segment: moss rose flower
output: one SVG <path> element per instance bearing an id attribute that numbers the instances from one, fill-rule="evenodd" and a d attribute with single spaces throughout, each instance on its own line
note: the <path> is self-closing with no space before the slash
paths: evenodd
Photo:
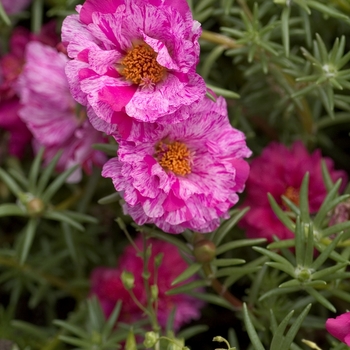
<path id="1" fill-rule="evenodd" d="M 54 46 L 58 43 L 58 39 L 55 33 L 56 22 L 52 21 L 42 27 L 39 34 L 30 33 L 26 28 L 18 27 L 15 28 L 9 41 L 9 52 L 0 58 L 0 129 L 4 129 L 9 132 L 10 136 L 8 147 L 9 153 L 18 157 L 22 157 L 31 140 L 32 136 L 29 130 L 19 117 L 18 112 L 20 108 L 19 96 L 17 95 L 18 85 L 18 79 L 25 63 L 25 50 L 27 44 L 34 41 L 38 41 L 49 45 Z M 5 1 L 3 5 L 5 9 L 10 7 L 14 12 L 17 12 L 17 5 L 25 2 Z"/>
<path id="2" fill-rule="evenodd" d="M 249 165 L 242 159 L 250 156 L 251 152 L 246 146 L 244 134 L 231 126 L 228 120 L 225 101 L 222 97 L 215 103 L 206 98 L 192 107 L 190 118 L 182 123 L 154 127 L 150 124 L 143 143 L 136 144 L 132 142 L 120 140 L 119 144 L 118 157 L 110 160 L 104 165 L 102 175 L 112 178 L 116 190 L 120 192 L 125 202 L 124 209 L 138 224 L 153 223 L 166 232 L 179 233 L 188 228 L 200 232 L 209 232 L 217 228 L 220 223 L 220 218 L 228 218 L 228 211 L 238 200 L 237 192 L 242 192 L 249 172 Z"/>
<path id="3" fill-rule="evenodd" d="M 68 60 L 67 56 L 53 48 L 38 42 L 30 42 L 26 49 L 26 62 L 18 83 L 18 88 L 21 98 L 22 107 L 18 113 L 34 136 L 34 149 L 38 150 L 41 146 L 45 146 L 45 160 L 50 161 L 60 149 L 64 151 L 56 167 L 62 171 L 77 164 L 89 173 L 93 163 L 102 166 L 106 159 L 103 153 L 92 149 L 92 144 L 104 142 L 102 134 L 93 128 L 86 116 L 85 109 L 77 105 L 70 93 L 68 82 L 64 71 L 65 65 Z M 78 182 L 81 177 L 81 168 L 69 177 L 69 182 Z"/>
<path id="4" fill-rule="evenodd" d="M 176 247 L 166 242 L 150 238 L 147 242 L 152 245 L 151 254 L 148 267 L 150 274 L 149 285 L 157 284 L 158 288 L 158 310 L 157 317 L 161 326 L 165 327 L 170 314 L 175 308 L 174 321 L 175 330 L 179 329 L 182 325 L 200 316 L 200 309 L 203 305 L 203 302 L 185 294 L 166 295 L 167 291 L 173 288 L 171 284 L 173 280 L 183 272 L 188 266 L 181 256 Z M 118 262 L 118 266 L 115 268 L 97 267 L 92 273 L 91 278 L 91 294 L 97 296 L 107 317 L 110 315 L 118 300 L 122 300 L 122 310 L 120 316 L 120 321 L 130 323 L 137 321 L 144 317 L 143 313 L 133 301 L 129 293 L 125 288 L 122 282 L 121 276 L 123 271 L 133 274 L 135 278 L 133 292 L 138 300 L 143 305 L 147 305 L 147 295 L 145 290 L 142 276 L 143 270 L 143 260 L 137 253 L 134 247 L 130 245 L 125 249 Z M 163 255 L 160 266 L 157 273 L 157 281 L 155 281 L 155 259 L 159 254 Z M 142 251 L 143 243 L 141 235 L 134 241 L 138 248 Z"/>
<path id="5" fill-rule="evenodd" d="M 304 145 L 300 141 L 296 141 L 289 150 L 284 144 L 272 143 L 266 147 L 260 156 L 254 159 L 251 163 L 251 169 L 246 188 L 247 196 L 243 205 L 251 208 L 239 223 L 240 227 L 244 228 L 248 237 L 253 238 L 266 238 L 271 241 L 274 235 L 281 239 L 286 239 L 293 238 L 294 234 L 281 223 L 271 208 L 266 194 L 270 193 L 281 207 L 287 211 L 288 207 L 283 202 L 281 196 L 285 196 L 297 205 L 299 204 L 299 192 L 303 178 L 308 171 L 310 175 L 309 186 L 309 208 L 311 213 L 316 213 L 320 207 L 327 193 L 322 177 L 321 160 L 324 159 L 333 181 L 343 178 L 343 186 L 347 177 L 345 172 L 334 170 L 333 161 L 329 158 L 322 158 L 320 150 L 316 150 L 310 155 Z"/>
<path id="6" fill-rule="evenodd" d="M 90 105 L 97 116 L 103 121 L 99 123 L 100 130 L 109 133 L 116 132 L 118 125 L 125 122 L 126 114 L 134 120 L 145 122 L 158 122 L 171 123 L 181 121 L 189 116 L 185 107 L 179 114 L 180 107 L 189 105 L 205 96 L 206 88 L 203 80 L 195 71 L 199 55 L 199 46 L 198 41 L 201 31 L 199 23 L 193 20 L 190 10 L 185 0 L 136 0 L 113 0 L 109 1 L 87 0 L 83 5 L 77 7 L 78 15 L 68 16 L 63 23 L 62 32 L 62 41 L 67 44 L 68 55 L 74 60 L 68 63 L 66 71 L 74 98 L 82 105 Z M 94 119 L 94 115 L 88 116 Z"/>
<path id="7" fill-rule="evenodd" d="M 31 0 L 1 0 L 1 3 L 4 9 L 7 14 L 15 14 L 21 11 L 27 7 L 31 2 Z"/>
<path id="8" fill-rule="evenodd" d="M 347 312 L 335 318 L 336 319 L 332 318 L 327 319 L 326 324 L 326 328 L 329 333 L 336 338 L 347 345 L 350 346 L 350 312 Z"/>

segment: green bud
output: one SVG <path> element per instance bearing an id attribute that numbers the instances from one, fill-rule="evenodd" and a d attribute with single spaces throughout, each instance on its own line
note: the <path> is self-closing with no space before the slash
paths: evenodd
<path id="1" fill-rule="evenodd" d="M 131 329 L 128 334 L 126 341 L 125 350 L 136 350 L 137 348 L 137 346 L 134 333 L 132 329 Z"/>
<path id="2" fill-rule="evenodd" d="M 150 276 L 151 276 L 149 272 L 144 272 L 143 271 L 142 276 L 145 280 L 149 280 Z"/>
<path id="3" fill-rule="evenodd" d="M 157 300 L 158 296 L 158 291 L 159 293 L 158 286 L 156 285 L 152 285 L 151 288 L 151 300 L 153 301 Z"/>
<path id="4" fill-rule="evenodd" d="M 226 339 L 221 336 L 217 336 L 215 337 L 214 337 L 212 341 L 221 342 L 226 342 Z"/>
<path id="5" fill-rule="evenodd" d="M 195 242 L 193 252 L 195 258 L 197 262 L 202 263 L 208 263 L 212 261 L 215 258 L 216 254 L 216 248 L 215 244 L 211 241 L 203 238 Z"/>
<path id="6" fill-rule="evenodd" d="M 302 266 L 298 266 L 295 270 L 295 275 L 297 279 L 301 282 L 303 282 L 310 281 L 312 278 L 312 273 L 314 272 L 313 270 Z"/>
<path id="7" fill-rule="evenodd" d="M 44 213 L 45 207 L 45 205 L 43 201 L 39 198 L 33 198 L 26 203 L 26 208 L 29 215 L 29 216 L 33 217 L 37 217 Z"/>
<path id="8" fill-rule="evenodd" d="M 146 253 L 146 258 L 150 258 L 152 253 L 152 244 L 150 244 L 147 246 Z"/>
<path id="9" fill-rule="evenodd" d="M 127 290 L 131 290 L 135 287 L 134 286 L 135 279 L 133 274 L 124 270 L 121 275 L 121 279 L 124 286 Z"/>
<path id="10" fill-rule="evenodd" d="M 147 332 L 145 335 L 145 339 L 143 343 L 146 348 L 150 348 L 154 346 L 157 342 L 158 340 L 158 336 L 155 332 L 151 331 L 152 332 Z"/>
<path id="11" fill-rule="evenodd" d="M 164 253 L 159 253 L 155 258 L 155 265 L 157 268 L 160 267 L 161 264 L 164 256 Z"/>

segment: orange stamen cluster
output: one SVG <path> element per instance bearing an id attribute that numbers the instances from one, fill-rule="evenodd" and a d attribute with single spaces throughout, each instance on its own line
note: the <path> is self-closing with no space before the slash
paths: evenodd
<path id="1" fill-rule="evenodd" d="M 129 51 L 120 63 L 122 68 L 120 73 L 128 80 L 138 85 L 143 84 L 147 81 L 149 85 L 153 85 L 161 81 L 165 75 L 166 69 L 159 64 L 156 60 L 157 54 L 149 45 L 145 44 L 140 44 L 133 47 L 133 49 Z"/>
<path id="2" fill-rule="evenodd" d="M 191 173 L 190 159 L 190 152 L 185 144 L 176 141 L 176 142 L 169 144 L 165 144 L 161 142 L 157 147 L 156 153 L 156 157 L 159 163 L 163 168 L 163 169 L 171 171 L 175 174 L 184 176 Z"/>
<path id="3" fill-rule="evenodd" d="M 284 194 L 285 198 L 286 197 L 292 202 L 296 205 L 299 206 L 299 191 L 293 187 L 291 186 L 289 186 L 286 190 Z"/>

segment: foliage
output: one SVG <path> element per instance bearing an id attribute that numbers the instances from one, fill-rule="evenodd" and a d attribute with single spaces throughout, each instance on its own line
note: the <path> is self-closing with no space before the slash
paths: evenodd
<path id="1" fill-rule="evenodd" d="M 341 182 L 333 183 L 324 164 L 323 174 L 328 193 L 317 214 L 309 213 L 308 192 L 309 175 L 305 174 L 300 192 L 300 205 L 282 197 L 290 210 L 283 210 L 270 194 L 270 204 L 279 220 L 296 235 L 294 239 L 267 243 L 265 239 L 248 239 L 236 225 L 249 209 L 233 208 L 228 219 L 214 232 L 204 235 L 187 231 L 180 235 L 169 235 L 151 226 L 138 226 L 122 213 L 119 195 L 114 192 L 108 179 L 103 179 L 98 168 L 78 185 L 66 184 L 75 167 L 57 175 L 55 169 L 60 153 L 46 166 L 42 165 L 43 148 L 34 159 L 29 152 L 23 162 L 11 157 L 0 160 L 0 299 L 0 339 L 9 339 L 21 349 L 32 350 L 89 349 L 93 350 L 150 348 L 159 349 L 214 349 L 217 344 L 206 341 L 205 333 L 228 349 L 271 350 L 329 349 L 344 350 L 349 348 L 324 333 L 325 319 L 349 309 L 350 220 L 329 227 L 329 219 L 336 206 L 350 198 L 349 191 L 340 194 Z M 250 147 L 257 156 L 269 141 L 288 143 L 300 138 L 310 149 L 319 148 L 334 159 L 338 167 L 350 171 L 349 143 L 350 109 L 350 3 L 346 0 L 188 0 L 195 18 L 202 23 L 201 58 L 198 70 L 212 91 L 227 98 L 231 123 L 246 134 Z M 169 242 L 178 248 L 189 267 L 173 281 L 173 287 L 167 294 L 187 293 L 208 303 L 201 320 L 184 328 L 175 335 L 171 316 L 166 330 L 161 330 L 157 324 L 155 302 L 143 307 L 147 317 L 131 325 L 117 321 L 122 306 L 118 304 L 107 320 L 97 299 L 89 297 L 89 274 L 94 267 L 100 265 L 114 266 L 124 246 L 134 239 L 137 232 Z M 30 26 L 33 32 L 38 33 L 44 21 L 54 17 L 60 24 L 79 2 L 75 0 L 33 0 L 30 10 L 11 16 L 6 15 L 0 3 L 0 54 L 6 52 L 11 31 L 19 22 Z M 221 334 L 216 334 L 215 319 L 219 319 L 221 314 L 230 316 Z M 109 145 L 95 145 L 109 154 L 115 154 L 116 145 L 111 140 Z M 180 284 L 196 274 L 200 277 L 190 283 Z M 151 287 L 144 273 L 145 289 Z M 141 257 L 147 261 L 146 252 Z"/>

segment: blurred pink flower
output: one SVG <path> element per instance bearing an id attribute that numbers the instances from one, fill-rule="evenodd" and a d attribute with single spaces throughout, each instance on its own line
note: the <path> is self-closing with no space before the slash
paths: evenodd
<path id="1" fill-rule="evenodd" d="M 9 52 L 0 58 L 0 127 L 6 130 L 10 133 L 9 146 L 9 150 L 10 154 L 20 157 L 22 156 L 31 139 L 31 134 L 26 126 L 18 116 L 18 112 L 20 108 L 19 99 L 17 94 L 18 90 L 18 78 L 22 71 L 25 60 L 25 49 L 27 44 L 32 41 L 39 41 L 47 44 L 53 46 L 58 43 L 58 39 L 55 33 L 55 28 L 56 24 L 53 21 L 43 26 L 39 35 L 34 35 L 24 28 L 18 27 L 15 28 L 9 42 Z"/>
<path id="2" fill-rule="evenodd" d="M 298 141 L 289 148 L 282 144 L 276 143 L 272 143 L 265 148 L 260 156 L 254 159 L 251 163 L 251 171 L 247 182 L 246 189 L 247 196 L 243 204 L 244 208 L 248 206 L 251 208 L 238 225 L 245 230 L 248 237 L 253 238 L 266 238 L 271 241 L 274 235 L 281 239 L 286 239 L 293 238 L 294 234 L 281 223 L 271 208 L 266 194 L 270 193 L 281 207 L 285 210 L 289 208 L 282 202 L 281 195 L 285 196 L 297 205 L 299 204 L 299 192 L 303 178 L 308 171 L 310 175 L 309 188 L 309 208 L 311 213 L 317 212 L 327 193 L 322 177 L 321 160 L 324 159 L 333 182 L 342 177 L 344 186 L 347 179 L 346 173 L 341 170 L 334 170 L 334 166 L 333 161 L 329 158 L 322 158 L 320 150 L 316 150 L 310 155 L 302 142 Z"/>
<path id="3" fill-rule="evenodd" d="M 171 312 L 175 309 L 174 326 L 176 330 L 186 323 L 200 317 L 200 309 L 203 305 L 203 302 L 185 294 L 167 295 L 165 293 L 174 287 L 171 284 L 173 280 L 183 272 L 188 266 L 181 256 L 176 247 L 166 242 L 154 239 L 147 240 L 147 245 L 152 247 L 152 251 L 148 266 L 150 274 L 150 285 L 157 284 L 158 288 L 158 320 L 161 326 L 165 327 L 168 318 Z M 139 302 L 143 305 L 147 305 L 147 297 L 142 277 L 143 269 L 143 261 L 133 246 L 129 245 L 124 251 L 120 258 L 116 268 L 99 267 L 93 270 L 91 277 L 91 294 L 97 296 L 107 317 L 110 315 L 118 300 L 122 300 L 122 309 L 119 321 L 130 323 L 137 321 L 144 317 L 143 313 L 133 301 L 130 296 L 129 292 L 124 288 L 121 278 L 122 271 L 126 271 L 132 273 L 135 278 L 135 283 L 133 291 Z M 157 278 L 155 282 L 155 257 L 161 254 L 163 255 L 162 263 L 158 269 Z M 138 248 L 142 250 L 143 244 L 143 240 L 140 235 L 135 241 Z"/>
<path id="4" fill-rule="evenodd" d="M 245 135 L 231 126 L 227 114 L 225 99 L 219 97 L 216 103 L 206 98 L 199 103 L 193 105 L 191 111 L 190 118 L 182 123 L 165 125 L 147 124 L 148 128 L 144 135 L 144 142 L 137 144 L 127 141 L 119 140 L 118 158 L 111 159 L 104 165 L 102 176 L 111 178 L 117 191 L 121 194 L 125 202 L 124 207 L 125 213 L 130 214 L 137 224 L 154 223 L 164 231 L 172 233 L 179 233 L 188 228 L 199 232 L 211 232 L 219 226 L 221 218 L 228 218 L 228 211 L 238 200 L 237 192 L 242 192 L 249 173 L 249 166 L 243 158 L 249 157 L 252 153 L 247 147 L 245 141 Z"/>
<path id="5" fill-rule="evenodd" d="M 82 177 L 82 170 L 88 175 L 92 173 L 93 167 L 95 165 L 101 167 L 106 161 L 105 153 L 92 149 L 92 145 L 96 143 L 104 143 L 106 142 L 101 133 L 95 130 L 91 125 L 87 119 L 73 132 L 73 134 L 66 141 L 52 145 L 47 146 L 38 142 L 34 138 L 34 148 L 37 153 L 41 146 L 46 146 L 44 157 L 46 159 L 46 163 L 53 159 L 57 152 L 61 150 L 62 154 L 57 164 L 57 170 L 61 172 L 74 166 L 79 165 L 78 169 L 69 176 L 66 182 L 75 183 L 80 181 Z"/>
<path id="6" fill-rule="evenodd" d="M 350 200 L 346 200 L 346 201 L 339 203 L 334 209 L 331 213 L 329 222 L 329 226 L 331 226 L 350 220 Z"/>
<path id="7" fill-rule="evenodd" d="M 38 42 L 30 42 L 26 48 L 26 62 L 18 83 L 18 89 L 20 93 L 22 106 L 19 115 L 31 131 L 35 139 L 35 150 L 42 146 L 46 147 L 45 158 L 49 162 L 60 148 L 64 152 L 58 164 L 58 170 L 64 170 L 77 163 L 87 170 L 91 170 L 92 163 L 96 162 L 100 167 L 106 160 L 102 153 L 92 149 L 92 144 L 104 142 L 102 134 L 94 129 L 86 118 L 85 110 L 77 106 L 71 95 L 64 69 L 68 60 L 67 56 L 53 48 Z M 78 169 L 75 174 L 70 177 L 71 182 L 80 181 L 81 173 Z"/>
<path id="8" fill-rule="evenodd" d="M 141 122 L 156 122 L 172 123 L 181 121 L 189 117 L 187 109 L 181 107 L 190 105 L 204 96 L 206 92 L 205 82 L 195 71 L 199 56 L 199 48 L 198 39 L 201 33 L 200 24 L 192 19 L 192 14 L 185 0 L 135 0 L 114 0 L 102 2 L 97 0 L 88 0 L 81 6 L 77 6 L 78 15 L 68 16 L 63 23 L 62 32 L 62 41 L 67 44 L 68 56 L 74 59 L 67 65 L 66 71 L 74 98 L 82 105 L 90 105 L 96 114 L 105 123 L 100 123 L 101 131 L 109 133 L 117 132 L 118 126 L 127 115 Z M 130 136 L 123 134 L 124 138 Z"/>
<path id="9" fill-rule="evenodd" d="M 14 14 L 23 10 L 30 4 L 31 0 L 0 0 L 1 3 L 4 9 L 7 14 Z"/>
<path id="10" fill-rule="evenodd" d="M 341 315 L 340 315 L 335 318 L 336 319 L 332 318 L 327 319 L 326 324 L 326 328 L 329 333 L 336 338 L 347 345 L 350 346 L 350 312 L 347 312 Z"/>

